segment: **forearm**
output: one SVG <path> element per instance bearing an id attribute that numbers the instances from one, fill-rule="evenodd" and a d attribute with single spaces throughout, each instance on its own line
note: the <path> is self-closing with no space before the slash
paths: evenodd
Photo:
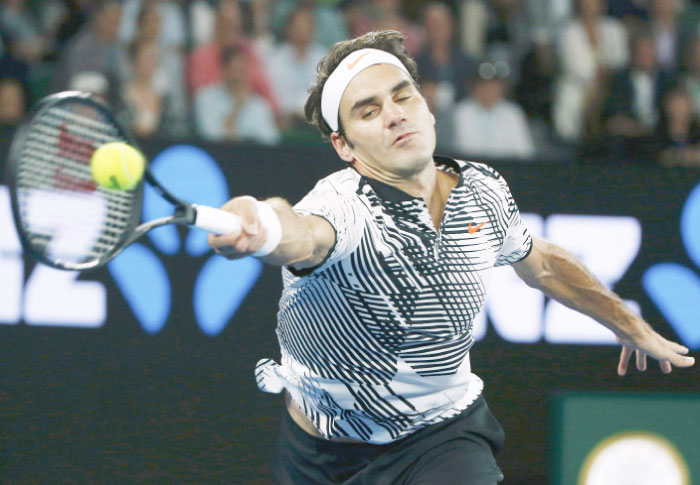
<path id="1" fill-rule="evenodd" d="M 548 296 L 573 309 L 591 317 L 611 330 L 617 335 L 623 337 L 638 335 L 650 329 L 648 325 L 624 303 L 618 295 L 608 289 L 572 254 L 556 245 L 539 239 L 540 262 L 534 271 L 517 271 L 527 284 L 542 291 Z"/>

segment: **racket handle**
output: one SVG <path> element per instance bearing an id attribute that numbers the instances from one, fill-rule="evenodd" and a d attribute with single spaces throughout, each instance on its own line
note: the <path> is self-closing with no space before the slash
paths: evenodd
<path id="1" fill-rule="evenodd" d="M 242 224 L 241 218 L 238 216 L 229 212 L 206 206 L 192 204 L 196 214 L 195 220 L 193 226 L 215 234 L 226 234 L 240 229 Z"/>
<path id="2" fill-rule="evenodd" d="M 226 211 L 210 207 L 193 204 L 196 215 L 195 220 L 193 225 L 203 230 L 217 234 L 226 234 L 241 229 L 242 221 L 240 217 Z M 267 238 L 260 249 L 251 255 L 255 257 L 260 257 L 265 256 L 272 252 L 278 245 L 282 236 L 282 231 L 279 219 L 275 212 L 270 206 L 251 197 L 250 197 L 257 205 L 258 217 L 262 225 L 267 231 Z"/>

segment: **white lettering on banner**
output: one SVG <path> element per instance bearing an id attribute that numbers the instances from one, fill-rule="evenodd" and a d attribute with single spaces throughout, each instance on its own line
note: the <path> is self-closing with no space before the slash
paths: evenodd
<path id="1" fill-rule="evenodd" d="M 77 281 L 78 273 L 58 270 L 37 263 L 24 286 L 24 267 L 20 245 L 12 217 L 8 187 L 0 186 L 0 323 L 9 324 L 17 324 L 21 319 L 32 325 L 58 326 L 78 328 L 94 328 L 102 326 L 106 319 L 106 289 L 102 283 L 93 281 Z"/>
<path id="2" fill-rule="evenodd" d="M 37 264 L 24 285 L 24 267 L 19 240 L 12 219 L 8 187 L 0 186 L 0 324 L 16 324 L 23 320 L 32 325 L 96 328 L 104 324 L 106 317 L 106 288 L 99 282 L 77 280 L 78 273 L 61 271 Z M 493 270 L 484 310 L 475 318 L 473 332 L 475 339 L 481 340 L 487 332 L 487 316 L 497 334 L 505 340 L 516 343 L 535 343 L 543 339 L 551 343 L 574 344 L 615 344 L 614 334 L 598 323 L 553 301 L 545 302 L 543 294 L 526 286 L 510 267 Z M 579 257 L 584 263 L 606 286 L 611 287 L 622 278 L 638 254 L 641 244 L 641 225 L 634 217 L 554 214 L 545 219 L 538 214 L 521 213 L 523 221 L 533 235 L 542 236 L 566 248 Z M 639 312 L 638 302 L 626 301 L 632 308 Z"/>
<path id="3" fill-rule="evenodd" d="M 549 343 L 574 344 L 612 344 L 617 343 L 613 333 L 592 319 L 551 300 L 545 306 L 543 294 L 526 286 L 511 268 L 495 268 L 489 287 L 485 310 L 475 319 L 474 334 L 477 340 L 482 339 L 486 332 L 485 312 L 498 334 L 505 340 L 517 343 L 534 343 L 544 337 Z M 544 220 L 537 214 L 522 213 L 521 217 L 533 236 L 542 236 L 574 253 L 607 287 L 611 287 L 622 278 L 638 254 L 641 244 L 641 225 L 634 217 L 610 216 L 569 215 L 555 214 Z M 632 308 L 639 313 L 639 304 L 634 301 L 625 301 Z"/>
<path id="4" fill-rule="evenodd" d="M 17 324 L 21 319 L 21 308 L 22 288 L 24 267 L 23 260 L 18 256 L 21 252 L 21 247 L 12 218 L 9 191 L 6 186 L 0 186 L 0 324 Z"/>
<path id="5" fill-rule="evenodd" d="M 633 217 L 569 215 L 551 215 L 546 222 L 546 233 L 548 238 L 566 248 L 580 258 L 588 268 L 603 283 L 610 289 L 622 278 L 638 254 L 641 244 L 641 227 L 638 221 Z M 616 344 L 616 339 L 612 331 L 591 319 L 554 301 L 549 301 L 545 313 L 545 325 L 544 338 L 551 343 L 575 343 Z M 625 301 L 636 313 L 640 312 L 639 303 L 632 301 Z"/>
<path id="6" fill-rule="evenodd" d="M 525 285 L 522 281 L 510 267 L 498 268 L 493 272 L 487 293 L 486 306 L 489 318 L 494 328 L 502 338 L 508 341 L 518 343 L 531 343 L 539 341 L 542 336 L 542 323 L 544 304 L 544 294 Z M 542 236 L 544 220 L 541 215 L 522 213 L 521 219 L 533 236 Z"/>

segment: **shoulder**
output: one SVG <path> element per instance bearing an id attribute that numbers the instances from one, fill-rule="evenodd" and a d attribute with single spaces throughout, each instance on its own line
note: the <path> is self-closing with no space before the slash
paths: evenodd
<path id="1" fill-rule="evenodd" d="M 193 49 L 189 57 L 192 62 L 208 62 L 211 58 L 215 58 L 219 54 L 219 50 L 217 46 L 212 42 L 210 42 L 199 46 Z"/>
<path id="2" fill-rule="evenodd" d="M 626 35 L 626 30 L 625 32 L 624 26 L 620 21 L 612 17 L 605 17 L 600 20 L 599 24 L 601 28 L 613 33 L 621 35 Z"/>
<path id="3" fill-rule="evenodd" d="M 225 92 L 221 83 L 215 83 L 201 88 L 196 92 L 195 96 L 195 100 L 200 103 L 217 102 L 223 97 L 225 96 Z"/>
<path id="4" fill-rule="evenodd" d="M 455 160 L 460 166 L 465 180 L 475 180 L 494 181 L 503 180 L 503 179 L 499 172 L 492 167 L 484 163 L 472 161 Z"/>
<path id="5" fill-rule="evenodd" d="M 267 100 L 261 96 L 257 94 L 252 94 L 246 101 L 246 108 L 251 109 L 257 111 L 272 111 L 270 106 Z"/>
<path id="6" fill-rule="evenodd" d="M 509 100 L 504 100 L 500 108 L 506 117 L 508 116 L 518 121 L 522 121 L 525 117 L 525 113 L 521 106 L 517 103 Z"/>
<path id="7" fill-rule="evenodd" d="M 566 40 L 570 41 L 576 39 L 584 34 L 584 30 L 582 25 L 580 21 L 576 19 L 573 19 L 566 22 L 559 32 L 559 36 L 561 40 Z"/>
<path id="8" fill-rule="evenodd" d="M 286 43 L 280 43 L 273 47 L 268 61 L 272 64 L 276 64 L 285 65 L 289 63 L 289 60 L 293 54 L 291 47 Z"/>
<path id="9" fill-rule="evenodd" d="M 493 188 L 507 188 L 508 184 L 504 178 L 496 169 L 491 166 L 481 162 L 456 160 L 460 166 L 465 184 L 478 185 L 486 185 Z"/>
<path id="10" fill-rule="evenodd" d="M 351 168 L 346 168 L 335 172 L 319 180 L 312 191 L 327 194 L 336 194 L 341 197 L 354 197 L 357 193 L 359 186 L 361 177 L 356 171 Z"/>
<path id="11" fill-rule="evenodd" d="M 456 104 L 454 112 L 455 116 L 459 116 L 461 117 L 470 115 L 477 110 L 477 106 L 476 102 L 469 98 L 461 101 Z"/>

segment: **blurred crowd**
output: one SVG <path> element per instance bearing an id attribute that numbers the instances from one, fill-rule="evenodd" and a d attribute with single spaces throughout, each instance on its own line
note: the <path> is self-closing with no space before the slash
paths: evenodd
<path id="1" fill-rule="evenodd" d="M 700 167 L 700 6 L 688 0 L 456 0 L 449 1 L 345 0 L 0 0 L 0 124 L 17 124 L 33 102 L 50 93 L 67 89 L 89 91 L 104 98 L 137 136 L 242 141 L 266 144 L 319 141 L 318 133 L 303 121 L 303 104 L 317 64 L 334 42 L 374 30 L 391 29 L 403 31 L 407 48 L 417 61 L 422 92 L 436 117 L 439 147 L 443 152 L 479 158 L 590 160 Z"/>

